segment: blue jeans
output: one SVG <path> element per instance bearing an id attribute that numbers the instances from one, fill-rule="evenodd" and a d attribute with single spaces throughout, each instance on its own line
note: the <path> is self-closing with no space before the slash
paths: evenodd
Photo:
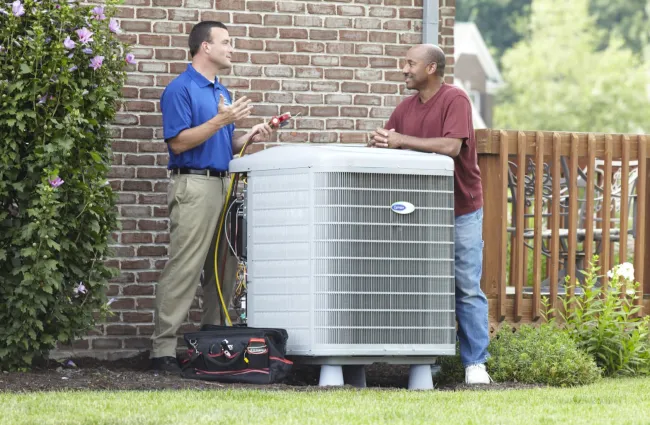
<path id="1" fill-rule="evenodd" d="M 483 208 L 455 218 L 455 281 L 456 289 L 455 293 L 456 313 L 458 324 L 458 339 L 460 343 L 460 355 L 462 363 L 466 367 L 472 365 L 485 363 L 489 356 L 488 349 L 489 341 L 488 318 L 488 304 L 487 299 L 480 287 L 480 283 L 482 271 L 483 249 L 482 230 Z"/>

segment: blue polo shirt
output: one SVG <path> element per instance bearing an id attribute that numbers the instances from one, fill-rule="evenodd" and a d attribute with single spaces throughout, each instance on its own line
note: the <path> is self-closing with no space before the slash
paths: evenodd
<path id="1" fill-rule="evenodd" d="M 224 96 L 227 105 L 231 103 L 230 95 L 224 86 L 220 84 L 216 78 L 213 83 L 188 64 L 188 68 L 168 85 L 161 96 L 161 104 L 164 138 L 166 142 L 184 130 L 199 126 L 217 115 L 220 95 Z M 174 154 L 168 146 L 169 158 L 168 169 L 178 168 L 211 169 L 221 171 L 228 171 L 228 164 L 233 157 L 232 146 L 232 139 L 235 126 L 231 124 L 222 128 L 202 144 L 180 154 Z"/>

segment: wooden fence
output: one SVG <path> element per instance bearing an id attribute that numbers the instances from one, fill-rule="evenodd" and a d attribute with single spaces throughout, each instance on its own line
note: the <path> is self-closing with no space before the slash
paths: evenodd
<path id="1" fill-rule="evenodd" d="M 529 322 L 539 320 L 542 312 L 541 296 L 547 296 L 552 307 L 558 307 L 558 297 L 574 293 L 576 280 L 587 267 L 593 254 L 599 254 L 600 273 L 604 274 L 615 265 L 629 260 L 634 263 L 636 280 L 641 283 L 638 302 L 643 306 L 645 296 L 650 296 L 650 250 L 645 245 L 650 239 L 650 197 L 647 193 L 650 183 L 650 136 L 587 133 L 510 131 L 484 129 L 476 131 L 478 154 L 484 193 L 484 255 L 482 287 L 490 302 L 490 320 L 494 324 L 501 322 Z M 564 283 L 563 275 L 569 276 L 568 284 Z M 607 286 L 607 279 L 602 279 L 602 284 Z"/>

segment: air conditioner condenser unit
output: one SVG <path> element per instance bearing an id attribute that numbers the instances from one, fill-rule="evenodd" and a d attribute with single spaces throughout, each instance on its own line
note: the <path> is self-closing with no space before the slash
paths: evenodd
<path id="1" fill-rule="evenodd" d="M 339 385 L 346 381 L 352 385 L 365 386 L 364 365 L 380 362 L 411 365 L 409 388 L 432 388 L 431 366 L 437 355 L 455 355 L 456 339 L 454 264 L 454 163 L 450 157 L 409 151 L 321 145 L 282 145 L 230 161 L 230 171 L 247 174 L 244 194 L 245 254 L 248 273 L 247 324 L 253 327 L 278 327 L 288 330 L 287 354 L 302 362 L 321 365 L 320 385 Z"/>

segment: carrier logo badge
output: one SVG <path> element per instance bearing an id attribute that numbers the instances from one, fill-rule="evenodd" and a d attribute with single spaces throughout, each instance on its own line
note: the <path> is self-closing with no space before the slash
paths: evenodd
<path id="1" fill-rule="evenodd" d="M 415 206 L 409 202 L 399 201 L 400 202 L 396 202 L 391 205 L 391 209 L 394 213 L 401 214 L 408 214 L 412 213 L 415 209 Z"/>

